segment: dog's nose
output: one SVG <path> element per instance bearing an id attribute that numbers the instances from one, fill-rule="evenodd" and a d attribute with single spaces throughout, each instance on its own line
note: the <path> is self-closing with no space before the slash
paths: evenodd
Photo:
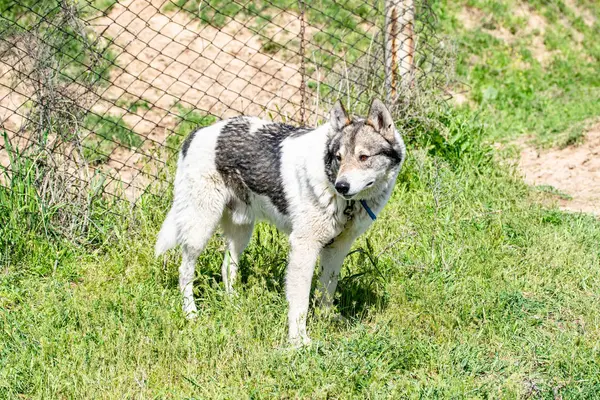
<path id="1" fill-rule="evenodd" d="M 346 181 L 338 181 L 340 182 L 336 182 L 335 187 L 338 193 L 344 195 L 348 193 L 350 189 L 350 184 Z"/>

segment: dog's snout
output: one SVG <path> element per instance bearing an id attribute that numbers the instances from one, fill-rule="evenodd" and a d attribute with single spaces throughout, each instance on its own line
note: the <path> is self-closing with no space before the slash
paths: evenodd
<path id="1" fill-rule="evenodd" d="M 350 184 L 346 181 L 337 181 L 335 185 L 335 190 L 336 188 L 337 192 L 343 195 L 345 195 L 349 192 L 350 188 Z"/>

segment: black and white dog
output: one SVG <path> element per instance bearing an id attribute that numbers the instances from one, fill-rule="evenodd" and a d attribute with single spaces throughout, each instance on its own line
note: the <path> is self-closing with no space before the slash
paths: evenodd
<path id="1" fill-rule="evenodd" d="M 355 239 L 367 229 L 388 201 L 406 155 L 404 142 L 394 125 L 391 114 L 381 101 L 374 99 L 366 119 L 351 119 L 339 101 L 331 110 L 329 122 L 315 129 L 300 128 L 250 117 L 236 117 L 195 131 L 184 141 L 179 158 L 174 188 L 174 201 L 159 234 L 156 246 L 157 256 L 180 243 L 183 253 L 179 282 L 183 297 L 183 310 L 187 316 L 193 318 L 197 311 L 193 296 L 193 287 L 196 260 L 219 224 L 228 240 L 228 246 L 222 267 L 222 274 L 226 292 L 232 292 L 240 257 L 251 237 L 255 220 L 265 219 L 275 224 L 280 230 L 289 234 L 291 248 L 286 276 L 286 295 L 289 305 L 289 341 L 296 345 L 310 343 L 305 327 L 312 279 L 316 262 L 320 257 L 320 301 L 325 306 L 331 306 L 342 263 Z"/>

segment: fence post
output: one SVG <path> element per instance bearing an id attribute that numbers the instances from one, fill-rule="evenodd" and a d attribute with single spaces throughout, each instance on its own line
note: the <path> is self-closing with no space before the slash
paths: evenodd
<path id="1" fill-rule="evenodd" d="M 386 87 L 388 104 L 391 104 L 397 100 L 399 83 L 402 82 L 403 87 L 411 83 L 414 64 L 414 4 L 413 0 L 385 0 L 385 83 Z"/>
<path id="2" fill-rule="evenodd" d="M 413 0 L 403 0 L 403 9 L 401 15 L 401 27 L 400 36 L 401 48 L 400 52 L 401 58 L 400 74 L 404 85 L 410 85 L 412 81 L 414 66 L 414 53 L 415 49 L 414 26 L 414 16 L 415 12 Z"/>

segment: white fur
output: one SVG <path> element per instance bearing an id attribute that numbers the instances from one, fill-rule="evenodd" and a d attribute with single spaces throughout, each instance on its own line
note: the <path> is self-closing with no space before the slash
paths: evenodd
<path id="1" fill-rule="evenodd" d="M 165 220 L 159 233 L 157 241 L 155 247 L 155 256 L 157 257 L 165 252 L 170 249 L 176 246 L 177 242 L 177 227 L 175 217 L 177 216 L 172 208 L 167 215 Z"/>
<path id="2" fill-rule="evenodd" d="M 285 139 L 282 145 L 281 174 L 288 204 L 288 216 L 281 214 L 266 196 L 252 194 L 249 206 L 238 201 L 233 208 L 226 205 L 236 201 L 231 188 L 226 185 L 215 166 L 215 150 L 217 138 L 226 121 L 200 130 L 190 144 L 186 158 L 180 157 L 176 174 L 174 203 L 158 236 L 155 253 L 159 255 L 178 244 L 182 244 L 183 252 L 179 283 L 183 296 L 183 311 L 191 318 L 197 313 L 192 291 L 196 259 L 219 224 L 227 238 L 229 256 L 224 257 L 222 272 L 226 292 L 232 292 L 240 256 L 250 239 L 255 219 L 264 219 L 273 223 L 281 230 L 289 234 L 291 248 L 286 276 L 286 295 L 288 302 L 289 339 L 294 344 L 309 343 L 306 326 L 310 289 L 315 265 L 320 255 L 322 273 L 320 279 L 321 303 L 326 306 L 331 306 L 343 260 L 355 239 L 367 229 L 372 222 L 367 213 L 358 205 L 350 222 L 344 212 L 348 202 L 336 193 L 325 172 L 324 157 L 329 128 L 328 123 L 305 134 Z M 389 176 L 380 195 L 370 206 L 377 214 L 389 199 L 398 170 Z M 269 122 L 251 118 L 251 131 Z M 326 246 L 334 238 L 333 244 Z"/>

